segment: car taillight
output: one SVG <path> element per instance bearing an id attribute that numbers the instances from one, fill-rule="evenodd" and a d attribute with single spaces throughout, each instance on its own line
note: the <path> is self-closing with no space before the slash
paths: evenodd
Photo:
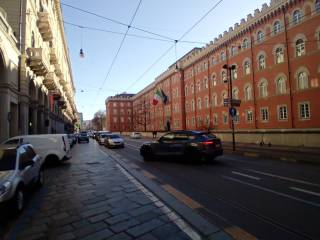
<path id="1" fill-rule="evenodd" d="M 211 145 L 215 144 L 214 143 L 212 140 L 210 141 L 205 141 L 201 143 L 206 146 Z"/>

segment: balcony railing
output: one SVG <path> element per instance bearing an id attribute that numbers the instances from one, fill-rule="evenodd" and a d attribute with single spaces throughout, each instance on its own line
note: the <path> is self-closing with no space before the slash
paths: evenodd
<path id="1" fill-rule="evenodd" d="M 55 66 L 55 70 L 54 70 L 56 75 L 60 77 L 62 75 L 62 71 L 59 63 L 56 63 Z"/>
<path id="2" fill-rule="evenodd" d="M 39 31 L 41 34 L 44 41 L 51 41 L 53 38 L 52 26 L 51 25 L 49 14 L 45 9 L 44 11 L 38 12 L 38 24 Z"/>
<path id="3" fill-rule="evenodd" d="M 56 90 L 58 86 L 57 85 L 56 77 L 54 72 L 49 72 L 46 76 L 43 82 L 43 83 L 48 90 L 52 91 Z"/>
<path id="4" fill-rule="evenodd" d="M 56 48 L 51 48 L 50 51 L 50 62 L 51 64 L 55 64 L 59 61 L 58 60 L 56 52 Z"/>
<path id="5" fill-rule="evenodd" d="M 46 76 L 47 72 L 48 74 L 49 64 L 48 57 L 44 49 L 40 48 L 29 48 L 28 47 L 27 52 L 29 59 L 29 66 L 34 73 L 39 76 Z"/>

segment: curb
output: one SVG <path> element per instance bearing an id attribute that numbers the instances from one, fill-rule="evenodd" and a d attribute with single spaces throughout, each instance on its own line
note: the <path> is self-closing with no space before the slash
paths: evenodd
<path id="1" fill-rule="evenodd" d="M 131 166 L 123 161 L 113 154 L 107 153 L 110 158 L 111 158 L 119 164 L 143 185 L 148 189 L 161 200 L 183 218 L 183 220 L 189 224 L 201 235 L 202 239 L 215 240 L 232 240 L 233 238 L 222 230 L 208 221 L 198 213 L 184 204 L 178 200 L 173 196 L 166 191 L 160 186 L 152 180 L 148 178 L 138 171 L 142 168 L 135 165 Z"/>

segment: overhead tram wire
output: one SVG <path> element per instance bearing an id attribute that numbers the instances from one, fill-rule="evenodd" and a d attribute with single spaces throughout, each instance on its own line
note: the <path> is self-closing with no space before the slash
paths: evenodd
<path id="1" fill-rule="evenodd" d="M 86 26 L 69 22 L 67 21 L 63 21 L 66 25 L 70 25 L 71 26 L 89 30 L 102 32 L 114 34 L 119 35 L 125 35 L 125 32 L 121 32 L 113 31 L 105 29 L 93 27 Z M 165 39 L 161 38 L 157 38 L 145 36 L 141 35 L 133 34 L 128 33 L 127 36 L 135 37 L 137 38 L 153 40 L 157 41 L 170 42 L 176 42 L 173 40 Z M 206 44 L 205 42 L 193 41 L 180 41 L 181 43 L 196 44 Z"/>
<path id="2" fill-rule="evenodd" d="M 216 3 L 197 21 L 184 33 L 183 33 L 179 39 L 175 39 L 174 42 L 174 44 L 161 55 L 155 62 L 151 64 L 143 74 L 128 87 L 126 91 L 128 91 L 132 87 L 146 75 L 161 59 L 169 53 L 171 49 L 175 47 L 178 42 L 179 42 L 189 33 L 206 17 L 216 8 L 225 0 L 220 0 Z"/>
<path id="3" fill-rule="evenodd" d="M 126 27 L 141 31 L 155 36 L 163 38 L 169 40 L 173 41 L 176 40 L 172 38 L 161 34 L 157 33 L 144 29 L 130 25 L 127 24 L 117 20 L 106 17 L 96 13 L 79 8 L 65 3 L 61 3 L 61 5 L 65 6 L 78 11 L 83 12 L 87 14 L 92 15 L 97 17 L 114 23 L 119 25 L 126 26 Z"/>
<path id="4" fill-rule="evenodd" d="M 174 46 L 175 45 L 172 45 L 169 49 L 165 51 L 165 53 L 160 56 L 153 64 L 149 66 L 147 70 L 136 80 L 134 81 L 126 91 L 127 91 L 132 87 L 144 77 L 144 75 L 150 71 L 154 65 L 160 61 Z M 181 38 L 182 39 L 184 37 L 197 25 L 213 10 L 224 0 L 220 0 L 202 17 L 179 38 L 178 42 L 182 42 Z M 276 5 L 268 10 L 265 14 L 273 11 L 278 8 L 282 6 L 282 3 L 280 3 Z M 267 45 L 269 44 L 262 43 L 260 45 Z M 176 42 L 175 42 L 174 44 L 176 44 Z M 291 21 L 288 23 L 289 24 Z M 254 40 L 253 42 L 255 42 Z"/>
<path id="5" fill-rule="evenodd" d="M 106 81 L 107 80 L 114 65 L 118 56 L 123 45 L 129 30 L 135 18 L 139 8 L 140 8 L 142 0 L 139 0 L 138 6 L 136 8 L 134 13 L 132 17 L 129 25 L 128 26 L 124 36 L 123 37 L 119 47 L 108 70 L 107 74 L 101 86 L 98 91 L 97 95 L 96 96 L 96 100 L 99 95 Z"/>

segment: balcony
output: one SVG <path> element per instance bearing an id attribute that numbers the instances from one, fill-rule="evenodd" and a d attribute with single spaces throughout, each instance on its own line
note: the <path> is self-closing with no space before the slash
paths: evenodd
<path id="1" fill-rule="evenodd" d="M 62 75 L 62 71 L 59 63 L 57 63 L 53 66 L 55 66 L 55 70 L 54 70 L 56 75 L 60 77 Z"/>
<path id="2" fill-rule="evenodd" d="M 56 52 L 56 48 L 51 48 L 50 51 L 50 63 L 53 64 L 57 64 L 58 60 L 58 58 Z"/>
<path id="3" fill-rule="evenodd" d="M 56 77 L 54 72 L 49 72 L 46 76 L 43 82 L 43 83 L 48 90 L 52 91 L 56 90 L 58 86 L 57 87 Z"/>
<path id="4" fill-rule="evenodd" d="M 29 56 L 28 63 L 30 68 L 36 75 L 41 76 L 46 76 L 46 75 L 48 72 L 49 66 L 48 57 L 46 56 L 46 52 L 41 48 L 28 48 L 27 50 L 28 58 Z"/>
<path id="5" fill-rule="evenodd" d="M 39 31 L 41 34 L 44 41 L 51 41 L 53 38 L 53 34 L 50 21 L 49 13 L 45 10 L 44 11 L 38 12 L 38 21 L 37 26 L 38 24 Z"/>
<path id="6" fill-rule="evenodd" d="M 62 73 L 59 78 L 59 82 L 62 87 L 63 87 L 67 84 L 66 83 L 65 79 Z"/>

